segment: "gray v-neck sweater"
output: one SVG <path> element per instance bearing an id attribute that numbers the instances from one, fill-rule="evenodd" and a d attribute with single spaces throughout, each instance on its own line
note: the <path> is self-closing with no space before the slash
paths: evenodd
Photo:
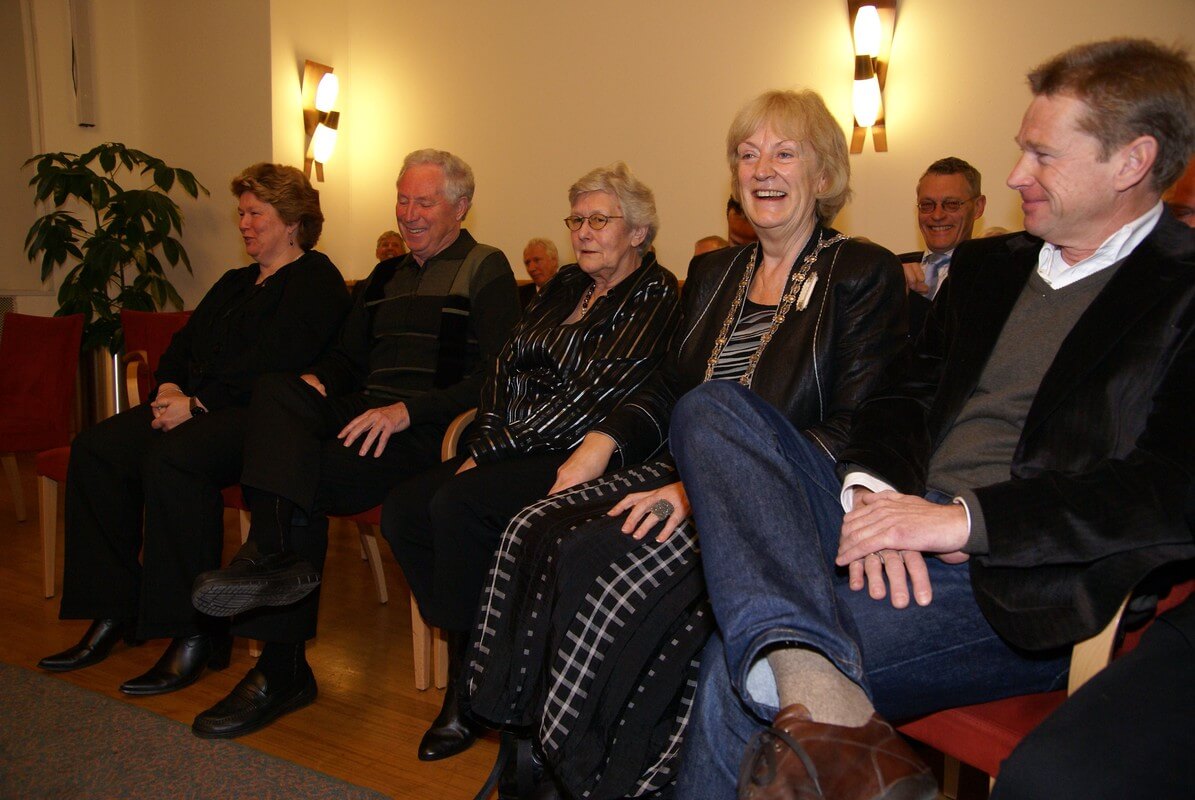
<path id="1" fill-rule="evenodd" d="M 978 500 L 969 490 L 1009 480 L 1012 459 L 1026 418 L 1042 379 L 1074 324 L 1119 268 L 1118 263 L 1055 291 L 1034 270 L 1015 304 L 973 392 L 929 462 L 927 487 L 964 499 L 971 516 L 971 536 L 965 549 L 970 554 L 987 552 L 987 534 Z"/>

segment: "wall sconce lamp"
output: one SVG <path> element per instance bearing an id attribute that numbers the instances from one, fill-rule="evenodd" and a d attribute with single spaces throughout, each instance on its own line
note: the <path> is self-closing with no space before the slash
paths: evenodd
<path id="1" fill-rule="evenodd" d="M 874 148 L 878 152 L 888 152 L 887 144 L 883 95 L 894 27 L 897 0 L 846 0 L 852 28 L 855 58 L 852 100 L 854 127 L 850 148 L 852 155 L 862 152 L 867 129 L 871 129 Z"/>
<path id="2" fill-rule="evenodd" d="M 335 146 L 338 130 L 339 112 L 332 110 L 338 94 L 339 82 L 331 67 L 308 60 L 305 64 L 302 87 L 304 126 L 307 144 L 304 161 L 304 172 L 309 178 L 314 163 L 317 181 L 324 181 L 323 166 L 330 158 Z"/>

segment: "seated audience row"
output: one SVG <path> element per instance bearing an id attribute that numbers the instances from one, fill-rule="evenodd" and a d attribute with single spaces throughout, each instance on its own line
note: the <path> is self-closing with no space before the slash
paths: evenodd
<path id="1" fill-rule="evenodd" d="M 383 528 L 425 619 L 448 635 L 450 680 L 442 708 L 418 747 L 424 761 L 466 750 L 487 722 L 517 734 L 502 796 L 741 798 L 928 799 L 937 794 L 931 773 L 886 720 L 1058 686 L 1065 680 L 1067 647 L 1102 626 L 1136 582 L 1159 565 L 1195 556 L 1189 513 L 1195 445 L 1190 433 L 1195 234 L 1164 212 L 1160 198 L 1195 152 L 1195 71 L 1184 53 L 1133 39 L 1075 47 L 1029 73 L 1033 98 L 1016 139 L 1023 152 L 1007 183 L 1022 195 L 1026 232 L 969 241 L 985 203 L 978 171 L 957 157 L 935 161 L 917 183 L 918 215 L 928 252 L 905 267 L 894 254 L 829 227 L 851 194 L 844 132 L 815 92 L 765 92 L 736 114 L 725 141 L 733 194 L 727 209 L 730 246 L 693 257 L 679 303 L 676 280 L 649 252 L 659 224 L 652 193 L 622 163 L 589 172 L 570 188 L 567 224 L 578 263 L 559 269 L 550 240 L 529 241 L 523 260 L 537 287 L 521 320 L 509 262 L 461 228 L 474 192 L 470 167 L 451 153 L 425 149 L 408 155 L 398 178 L 396 214 L 408 254 L 378 247 L 379 264 L 349 300 L 335 267 L 314 249 L 322 222 L 317 193 L 296 169 L 259 164 L 234 179 L 251 266 L 227 273 L 163 356 L 155 398 L 78 436 L 67 487 L 67 568 L 61 616 L 94 620 L 80 644 L 41 661 L 43 669 L 72 670 L 103 660 L 120 638 L 173 637 L 156 666 L 121 687 L 129 695 L 172 692 L 227 664 L 231 633 L 265 641 L 260 659 L 230 695 L 194 720 L 197 736 L 238 737 L 314 701 L 317 689 L 304 644 L 314 636 L 330 514 L 354 514 L 383 503 Z M 249 538 L 226 569 L 220 569 L 220 487 L 240 482 L 253 517 Z M 439 464 L 440 438 L 454 416 L 476 405 L 479 415 L 457 458 Z M 924 305 L 924 331 L 909 345 L 907 296 Z"/>

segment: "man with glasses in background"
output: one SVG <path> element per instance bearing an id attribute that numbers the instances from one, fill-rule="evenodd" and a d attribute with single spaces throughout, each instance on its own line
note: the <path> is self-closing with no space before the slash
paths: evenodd
<path id="1" fill-rule="evenodd" d="M 915 336 L 920 332 L 926 311 L 948 273 L 951 256 L 959 244 L 972 238 L 975 221 L 983 214 L 987 198 L 981 193 L 981 174 L 971 164 L 957 157 L 946 157 L 933 162 L 918 181 L 916 205 L 919 225 L 926 247 L 924 252 L 916 251 L 899 255 L 909 290 L 910 335 Z"/>

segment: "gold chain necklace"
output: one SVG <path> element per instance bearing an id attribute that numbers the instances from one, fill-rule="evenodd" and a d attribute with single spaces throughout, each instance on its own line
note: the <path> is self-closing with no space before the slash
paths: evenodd
<path id="1" fill-rule="evenodd" d="M 810 273 L 822 250 L 849 237 L 842 234 L 826 239 L 819 234 L 819 239 L 813 250 L 802 262 L 800 267 L 790 272 L 786 291 L 777 305 L 768 330 L 762 335 L 758 346 L 749 359 L 747 369 L 737 381 L 744 386 L 750 386 L 759 359 L 780 325 L 791 310 L 803 311 L 807 306 L 818 277 L 816 273 Z M 746 296 L 755 271 L 756 260 L 760 247 L 756 246 L 753 250 L 729 312 L 715 341 L 713 351 L 708 361 L 704 381 L 711 380 L 718 360 L 730 337 L 731 329 L 738 319 L 738 314 Z"/>

